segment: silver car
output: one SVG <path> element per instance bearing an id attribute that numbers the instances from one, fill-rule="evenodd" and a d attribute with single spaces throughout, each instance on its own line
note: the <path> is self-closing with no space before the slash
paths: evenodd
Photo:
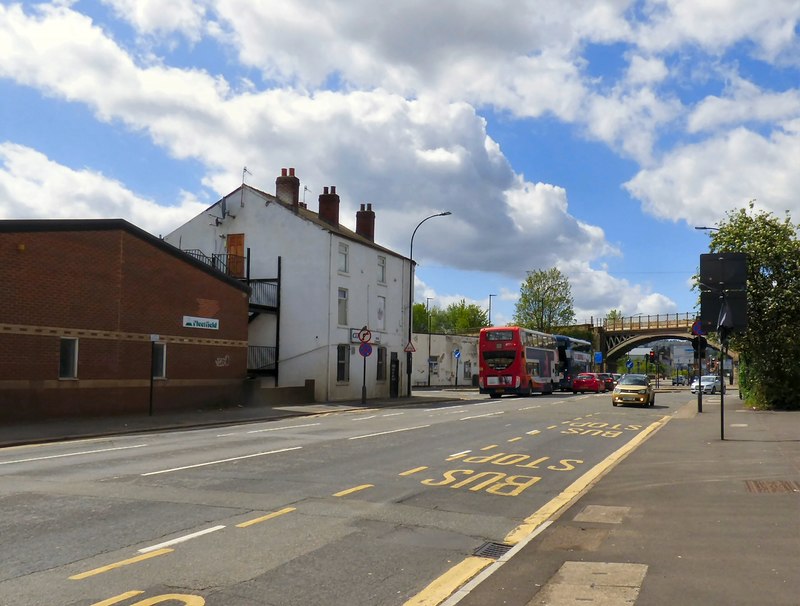
<path id="1" fill-rule="evenodd" d="M 718 392 L 724 392 L 724 388 L 718 376 L 714 375 L 705 375 L 701 377 L 699 383 L 696 378 L 691 385 L 691 393 L 697 393 L 698 385 L 702 385 L 702 390 L 704 394 L 715 394 Z"/>

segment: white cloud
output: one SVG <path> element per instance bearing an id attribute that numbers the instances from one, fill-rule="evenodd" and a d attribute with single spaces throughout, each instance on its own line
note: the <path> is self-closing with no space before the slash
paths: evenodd
<path id="1" fill-rule="evenodd" d="M 663 60 L 659 58 L 651 57 L 646 58 L 636 55 L 631 58 L 626 79 L 633 84 L 650 84 L 663 81 L 669 74 L 669 70 Z"/>
<path id="2" fill-rule="evenodd" d="M 744 206 L 748 200 L 756 198 L 760 208 L 782 215 L 788 209 L 794 217 L 800 215 L 800 198 L 796 195 L 800 188 L 800 171 L 796 171 L 796 160 L 800 155 L 800 119 L 766 137 L 744 128 L 739 128 L 699 143 L 678 148 L 666 156 L 659 166 L 641 171 L 624 185 L 632 194 L 642 200 L 646 210 L 655 216 L 674 221 L 684 220 L 695 225 L 708 225 L 723 219 L 725 212 Z"/>
<path id="3" fill-rule="evenodd" d="M 7 219 L 70 219 L 93 218 L 122 218 L 156 235 L 168 233 L 175 225 L 186 221 L 207 207 L 186 193 L 178 205 L 166 207 L 139 196 L 125 188 L 122 184 L 90 170 L 74 170 L 51 161 L 42 154 L 27 147 L 7 142 L 0 144 L 0 216 Z"/>

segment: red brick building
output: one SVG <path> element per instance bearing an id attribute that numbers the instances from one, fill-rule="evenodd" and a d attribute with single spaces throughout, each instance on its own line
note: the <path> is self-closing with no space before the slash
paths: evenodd
<path id="1" fill-rule="evenodd" d="M 0 421 L 47 418 L 60 416 L 158 412 L 174 409 L 236 404 L 240 400 L 247 367 L 248 286 L 188 256 L 171 245 L 121 219 L 104 220 L 0 220 Z"/>

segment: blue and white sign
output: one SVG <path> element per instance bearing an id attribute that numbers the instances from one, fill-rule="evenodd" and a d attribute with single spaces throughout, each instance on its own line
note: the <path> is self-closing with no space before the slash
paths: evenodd
<path id="1" fill-rule="evenodd" d="M 456 359 L 458 359 L 461 357 L 461 353 L 459 349 L 455 349 L 453 354 Z"/>
<path id="2" fill-rule="evenodd" d="M 630 370 L 632 369 L 634 365 L 632 361 L 633 360 L 628 359 L 626 362 L 626 367 L 629 371 Z"/>
<path id="3" fill-rule="evenodd" d="M 594 353 L 594 360 L 595 364 L 602 364 L 603 360 L 603 353 L 598 351 Z"/>

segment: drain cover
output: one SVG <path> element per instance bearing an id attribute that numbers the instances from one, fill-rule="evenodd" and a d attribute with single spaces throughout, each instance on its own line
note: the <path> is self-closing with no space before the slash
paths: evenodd
<path id="1" fill-rule="evenodd" d="M 474 555 L 476 556 L 494 559 L 498 559 L 507 553 L 512 547 L 512 545 L 492 542 L 486 542 L 477 549 L 475 550 Z"/>
<path id="2" fill-rule="evenodd" d="M 800 482 L 780 480 L 747 480 L 746 483 L 747 490 L 752 493 L 785 493 L 800 492 Z"/>

